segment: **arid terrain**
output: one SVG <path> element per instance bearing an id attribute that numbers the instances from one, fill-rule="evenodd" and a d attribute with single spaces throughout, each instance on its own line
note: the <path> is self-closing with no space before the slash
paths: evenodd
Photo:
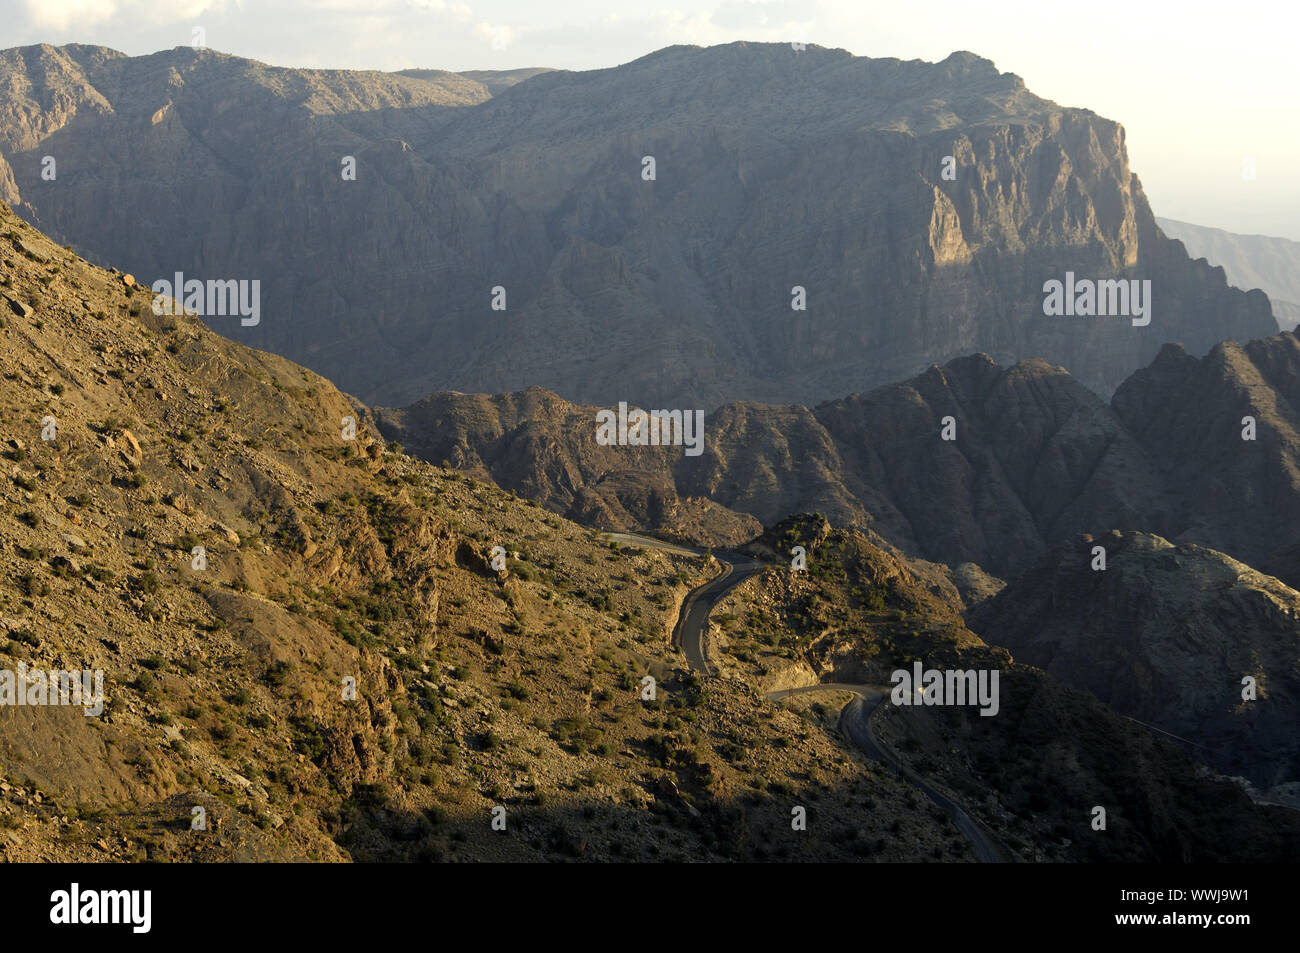
<path id="1" fill-rule="evenodd" d="M 691 676 L 670 643 L 678 602 L 710 570 L 704 561 L 618 550 L 590 531 L 492 486 L 409 458 L 361 426 L 354 442 L 341 439 L 341 420 L 359 413 L 329 382 L 283 360 L 225 341 L 189 317 L 157 319 L 148 294 L 53 244 L 5 210 L 2 222 L 5 482 L 0 616 L 6 668 L 103 669 L 106 710 L 98 719 L 68 708 L 4 708 L 0 744 L 5 770 L 2 847 L 9 860 L 250 859 L 615 859 L 964 857 L 967 848 L 895 780 L 803 715 L 763 702 L 751 686 L 706 684 Z M 787 821 L 796 800 L 821 820 L 800 838 Z M 191 831 L 192 807 L 207 808 L 209 831 Z M 507 831 L 491 830 L 491 807 L 507 808 Z M 643 677 L 658 678 L 656 700 L 641 701 Z M 503 572 L 490 568 L 496 544 L 509 552 Z M 343 678 L 356 678 L 356 701 L 342 701 Z M 58 423 L 55 440 L 40 439 L 46 416 Z M 194 547 L 205 549 L 206 569 L 194 570 Z"/>
<path id="2" fill-rule="evenodd" d="M 752 544 L 774 563 L 733 590 L 715 616 L 719 675 L 694 674 L 670 638 L 684 594 L 719 571 L 716 560 L 625 547 L 495 485 L 412 458 L 376 434 L 368 412 L 312 372 L 216 336 L 191 316 L 154 316 L 150 294 L 126 275 L 93 267 L 4 210 L 0 217 L 5 471 L 1 606 L 4 667 L 103 670 L 105 712 L 94 718 L 75 708 L 6 707 L 0 713 L 2 851 L 9 860 L 252 859 L 768 859 L 973 860 L 972 847 L 937 806 L 838 731 L 833 695 L 779 702 L 764 693 L 824 678 L 878 680 L 896 663 L 993 660 L 1007 671 L 1000 718 L 965 717 L 959 709 L 879 713 L 877 733 L 913 765 L 955 795 L 1021 859 L 1161 859 L 1287 854 L 1300 837 L 1295 811 L 1262 805 L 1169 742 L 985 643 L 962 619 L 965 605 L 998 589 L 999 579 L 910 559 L 811 516 L 781 524 Z M 797 539 L 809 550 L 809 571 L 795 574 L 778 555 Z M 1104 835 L 1086 827 L 1092 803 L 1111 804 L 1115 821 Z M 791 809 L 807 808 L 807 830 L 791 830 Z M 206 808 L 207 830 L 191 829 L 194 807 Z M 506 830 L 492 830 L 493 807 L 505 807 Z M 642 700 L 644 677 L 655 678 L 655 700 Z M 355 440 L 343 439 L 348 416 L 358 420 Z M 505 569 L 493 569 L 494 546 L 504 549 Z"/>
<path id="3" fill-rule="evenodd" d="M 0 859 L 8 861 L 451 861 L 1292 862 L 1300 845 L 1300 355 L 1290 243 L 1157 219 L 1129 162 L 1125 127 L 1086 109 L 1056 105 L 983 58 L 960 50 L 937 62 L 864 57 L 812 45 L 742 42 L 666 48 L 606 70 L 334 70 L 278 67 L 196 46 L 134 57 L 94 44 L 0 49 Z M 651 445 L 600 429 L 613 406 L 701 424 L 697 439 Z M 1075 276 L 1146 314 L 1053 314 L 1044 292 Z M 214 286 L 257 288 L 254 311 L 214 312 Z M 174 276 L 207 282 L 209 300 L 170 309 Z M 81 672 L 96 696 L 59 699 Z"/>

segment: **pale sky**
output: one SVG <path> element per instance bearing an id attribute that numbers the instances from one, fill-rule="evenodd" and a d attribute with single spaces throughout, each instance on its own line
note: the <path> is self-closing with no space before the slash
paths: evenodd
<path id="1" fill-rule="evenodd" d="M 100 44 L 134 55 L 190 44 L 195 27 L 203 28 L 207 47 L 277 65 L 391 70 L 414 67 L 460 70 L 544 66 L 580 70 L 616 65 L 672 44 L 802 40 L 863 55 L 939 61 L 955 50 L 968 50 L 993 60 L 999 69 L 1020 75 L 1033 92 L 1065 105 L 1089 108 L 1126 126 L 1130 158 L 1157 215 L 1248 234 L 1277 235 L 1300 241 L 1300 4 L 1285 0 L 1232 3 L 1202 0 L 1105 0 L 1065 4 L 1050 0 L 893 0 L 728 0 L 660 5 L 658 0 L 223 0 L 0 0 L 0 48 L 44 42 Z"/>

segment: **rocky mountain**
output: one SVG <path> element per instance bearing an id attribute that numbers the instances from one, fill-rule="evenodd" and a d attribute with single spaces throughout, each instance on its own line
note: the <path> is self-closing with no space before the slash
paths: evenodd
<path id="1" fill-rule="evenodd" d="M 1133 375 L 1116 393 L 1111 406 L 1135 441 L 1144 448 L 1162 483 L 1165 519 L 1146 519 L 1147 528 L 1175 541 L 1199 543 L 1255 565 L 1293 586 L 1300 585 L 1300 560 L 1296 556 L 1296 519 L 1300 511 L 1300 341 L 1293 332 L 1245 343 L 1225 342 L 1200 360 L 1171 345 L 1148 367 Z"/>
<path id="2" fill-rule="evenodd" d="M 734 589 L 717 618 L 730 668 L 720 679 L 693 674 L 669 637 L 685 592 L 717 571 L 708 559 L 621 547 L 491 484 L 413 459 L 372 431 L 367 413 L 314 372 L 216 336 L 192 315 L 157 316 L 132 275 L 98 269 L 0 208 L 0 407 L 4 470 L 0 494 L 0 855 L 9 860 L 972 860 L 971 843 L 907 780 L 870 759 L 837 729 L 832 708 L 778 704 L 764 695 L 781 669 L 858 677 L 924 657 L 938 663 L 1006 666 L 1005 718 L 962 728 L 962 711 L 940 711 L 918 722 L 885 712 L 879 735 L 913 766 L 967 802 L 1021 860 L 1268 859 L 1293 855 L 1300 833 L 1294 812 L 1252 802 L 1241 788 L 1200 768 L 1181 751 L 987 645 L 962 622 L 963 593 L 992 587 L 972 569 L 947 576 L 816 518 L 793 518 L 759 536 L 751 550 L 771 559 L 800 539 L 811 556 L 807 575 L 774 564 Z M 98 672 L 102 710 L 55 704 L 46 673 Z M 1111 836 L 1088 840 L 1080 829 L 1098 797 L 1116 811 Z M 790 804 L 807 806 L 810 829 L 790 837 Z M 646 674 L 657 680 L 657 698 L 641 698 Z"/>
<path id="3" fill-rule="evenodd" d="M 1034 359 L 1003 369 L 985 355 L 957 359 L 913 379 L 816 406 L 731 404 L 706 417 L 702 453 L 691 457 L 680 447 L 602 446 L 595 441 L 597 407 L 571 404 L 541 389 L 497 397 L 439 393 L 403 409 L 375 411 L 380 431 L 426 459 L 467 470 L 583 522 L 611 529 L 655 528 L 707 544 L 734 544 L 757 524 L 770 525 L 792 512 L 819 511 L 838 525 L 865 529 L 914 556 L 951 566 L 972 563 L 1007 578 L 1029 567 L 1050 547 L 1081 532 L 1139 530 L 1215 548 L 1300 586 L 1300 550 L 1294 528 L 1300 516 L 1300 340 L 1287 332 L 1243 345 L 1225 341 L 1199 360 L 1173 344 L 1121 386 L 1109 405 L 1061 368 Z M 954 440 L 943 440 L 944 419 L 952 417 Z"/>
<path id="4" fill-rule="evenodd" d="M 208 316 L 219 332 L 307 364 L 370 403 L 402 405 L 434 391 L 508 392 L 539 384 L 578 403 L 632 402 L 706 411 L 726 402 L 814 403 L 901 379 L 937 362 L 982 350 L 1004 364 L 1035 356 L 1068 368 L 1082 385 L 1105 395 L 1171 341 L 1201 355 L 1223 338 L 1250 339 L 1276 330 L 1265 295 L 1228 288 L 1222 273 L 1162 235 L 1127 159 L 1122 126 L 1084 110 L 1063 108 L 1030 93 L 1020 79 L 967 52 L 936 63 L 855 57 L 839 50 L 739 43 L 713 48 L 671 47 L 614 69 L 505 77 L 417 70 L 399 74 L 281 69 L 208 51 L 183 48 L 134 59 L 102 48 L 37 46 L 0 52 L 0 189 L 21 213 L 60 240 L 144 277 L 260 280 L 264 322 Z M 1044 283 L 1078 279 L 1150 281 L 1150 317 L 1048 317 Z"/>
<path id="5" fill-rule="evenodd" d="M 735 589 L 715 612 L 720 671 L 734 679 L 758 683 L 793 706 L 798 687 L 816 684 L 888 684 L 892 672 L 917 662 L 936 670 L 999 671 L 998 714 L 985 718 L 972 706 L 950 704 L 919 708 L 882 704 L 872 719 L 875 737 L 947 795 L 960 801 L 1017 858 L 1044 860 L 1133 862 L 1284 857 L 1277 849 L 1300 835 L 1294 786 L 1277 782 L 1296 773 L 1294 727 L 1299 594 L 1218 554 L 1143 537 L 1164 549 L 1163 557 L 1137 555 L 1144 548 L 1130 535 L 1104 574 L 1089 571 L 1087 550 L 1040 574 L 1030 573 L 969 613 L 973 632 L 922 576 L 857 532 L 834 529 L 821 517 L 795 516 L 766 531 L 753 548 L 782 556 L 796 541 L 807 548 L 807 573 L 766 573 Z M 1183 704 L 1230 728 L 1216 754 L 1277 786 L 1293 807 L 1260 807 L 1253 787 L 1207 772 L 1204 753 L 1121 716 L 1088 690 L 1098 671 L 1110 673 L 1110 689 L 1137 683 L 1143 711 Z M 1260 676 L 1261 702 L 1231 711 L 1242 687 L 1234 663 Z M 821 692 L 813 714 L 833 718 L 842 700 Z M 1097 805 L 1108 812 L 1105 832 L 1091 827 Z M 1115 707 L 1126 712 L 1125 697 L 1113 690 Z"/>
<path id="6" fill-rule="evenodd" d="M 1087 690 L 1117 710 L 1191 742 L 1197 756 L 1228 774 L 1242 776 L 1264 789 L 1285 785 L 1300 793 L 1300 744 L 1294 729 L 1300 718 L 1300 592 L 1221 553 L 1191 544 L 1177 545 L 1143 532 L 1083 537 L 1053 549 L 1040 563 L 968 613 L 971 629 L 1011 651 L 1018 661 L 1040 668 L 1064 684 Z M 1258 698 L 1244 698 L 1244 678 L 1254 679 Z M 1096 568 L 1095 546 L 1105 549 L 1105 569 Z"/>
<path id="7" fill-rule="evenodd" d="M 574 520 L 609 531 L 642 528 L 666 531 L 683 539 L 731 546 L 751 539 L 762 529 L 760 520 L 697 495 L 678 491 L 675 468 L 681 447 L 600 445 L 594 440 L 596 408 L 572 404 L 536 386 L 521 393 L 497 396 L 438 393 L 403 409 L 374 409 L 379 431 L 418 457 L 488 480 Z"/>
<path id="8" fill-rule="evenodd" d="M 775 710 L 742 684 L 722 692 L 692 676 L 669 638 L 683 594 L 709 574 L 704 561 L 651 551 L 618 551 L 589 531 L 487 484 L 416 461 L 385 445 L 334 385 L 298 365 L 229 342 L 189 315 L 156 317 L 148 293 L 129 275 L 97 269 L 0 208 L 0 442 L 4 455 L 0 507 L 0 851 L 5 860 L 264 860 L 967 859 L 966 842 L 914 800 L 912 790 L 794 712 Z M 48 704 L 46 672 L 99 672 L 102 707 Z M 792 797 L 825 820 L 805 836 L 787 837 Z M 653 704 L 640 698 L 646 674 L 658 680 Z M 507 830 L 492 829 L 493 808 L 506 809 Z M 749 751 L 743 763 L 720 752 Z M 870 793 L 873 811 L 855 808 Z"/>
<path id="9" fill-rule="evenodd" d="M 1300 242 L 1282 238 L 1257 235 L 1242 235 L 1218 229 L 1157 217 L 1156 221 L 1164 235 L 1183 242 L 1190 256 L 1207 259 L 1211 264 L 1222 267 L 1229 283 L 1241 289 L 1261 289 L 1268 294 L 1274 314 L 1282 330 L 1293 330 L 1300 322 Z"/>

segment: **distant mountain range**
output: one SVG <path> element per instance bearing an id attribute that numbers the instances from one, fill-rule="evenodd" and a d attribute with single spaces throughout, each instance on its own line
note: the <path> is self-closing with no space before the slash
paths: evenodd
<path id="1" fill-rule="evenodd" d="M 260 280 L 263 320 L 254 327 L 210 315 L 210 326 L 234 338 L 306 363 L 369 403 L 400 405 L 441 390 L 499 393 L 540 385 L 577 402 L 632 401 L 708 410 L 737 399 L 809 405 L 907 377 L 934 363 L 983 350 L 1005 365 L 1034 356 L 1067 367 L 1077 380 L 1104 396 L 1172 341 L 1200 356 L 1225 337 L 1245 341 L 1277 330 L 1264 295 L 1236 291 L 1161 235 L 1127 158 L 1123 127 L 1086 110 L 1060 107 L 1029 92 L 1018 77 L 964 51 L 937 63 L 863 58 L 815 47 L 738 43 L 711 48 L 671 47 L 611 70 L 465 74 L 413 69 L 401 73 L 284 69 L 205 50 L 181 48 L 136 58 L 89 46 L 38 46 L 0 51 L 0 193 L 53 237 L 142 277 Z M 1057 317 L 1044 314 L 1044 284 L 1072 278 L 1151 281 L 1152 323 L 1137 327 L 1126 317 Z"/>
<path id="2" fill-rule="evenodd" d="M 1174 344 L 1122 384 L 1109 405 L 1059 367 L 1034 359 L 1003 369 L 984 354 L 958 359 L 909 380 L 815 406 L 728 403 L 706 418 L 703 454 L 692 458 L 679 447 L 602 447 L 595 440 L 597 406 L 572 404 L 540 388 L 494 397 L 442 392 L 402 409 L 375 411 L 380 431 L 420 456 L 483 476 L 575 519 L 612 528 L 640 527 L 667 530 L 701 542 L 733 543 L 792 512 L 819 511 L 836 524 L 871 530 L 919 557 L 955 566 L 970 561 L 1001 577 L 1023 571 L 1049 547 L 1076 533 L 1136 529 L 1221 550 L 1300 586 L 1300 555 L 1295 527 L 1300 524 L 1300 339 L 1286 332 L 1247 343 L 1224 342 L 1199 360 Z M 944 417 L 953 417 L 955 441 L 941 440 Z M 1253 418 L 1253 440 L 1243 439 L 1245 417 Z"/>
<path id="3" fill-rule="evenodd" d="M 1289 239 L 1256 235 L 1244 235 L 1157 217 L 1156 222 L 1168 237 L 1182 241 L 1191 255 L 1223 268 L 1230 284 L 1243 289 L 1259 288 L 1269 295 L 1274 314 L 1282 330 L 1293 330 L 1300 322 L 1300 243 Z"/>

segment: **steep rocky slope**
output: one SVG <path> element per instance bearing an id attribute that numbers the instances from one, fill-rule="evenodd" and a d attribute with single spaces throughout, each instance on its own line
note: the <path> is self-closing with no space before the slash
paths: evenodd
<path id="1" fill-rule="evenodd" d="M 387 448 L 332 384 L 299 366 L 227 341 L 190 316 L 156 317 L 137 282 L 93 267 L 0 208 L 0 446 L 0 853 L 9 860 L 558 859 L 966 859 L 966 843 L 912 799 L 907 785 L 872 766 L 815 723 L 767 704 L 742 686 L 723 687 L 691 676 L 669 637 L 682 595 L 714 570 L 701 560 L 619 550 L 532 503 Z M 53 670 L 101 672 L 104 710 L 88 718 L 80 707 L 13 704 L 18 673 Z M 808 807 L 809 831 L 790 830 L 791 804 Z M 494 807 L 506 808 L 506 831 L 491 828 Z M 655 699 L 641 699 L 645 676 L 658 680 Z M 192 830 L 195 807 L 205 809 L 206 830 Z M 361 418 L 354 441 L 344 437 L 351 415 Z"/>
<path id="2" fill-rule="evenodd" d="M 714 639 L 724 673 L 772 692 L 822 682 L 890 685 L 890 674 L 920 661 L 924 668 L 999 671 L 997 714 L 987 717 L 966 705 L 896 706 L 886 699 L 873 719 L 876 738 L 984 823 L 1018 859 L 1148 862 L 1287 860 L 1300 845 L 1300 812 L 1254 803 L 1248 787 L 1207 770 L 1204 754 L 1122 717 L 1091 694 L 1062 687 L 1087 682 L 1093 655 L 1106 655 L 1115 684 L 1141 679 L 1146 709 L 1168 703 L 1181 688 L 1190 704 L 1205 710 L 1241 688 L 1230 661 L 1235 657 L 1277 693 L 1266 712 L 1238 713 L 1236 733 L 1222 740 L 1246 762 L 1294 763 L 1294 694 L 1297 618 L 1288 616 L 1300 595 L 1242 566 L 1236 578 L 1221 568 L 1232 562 L 1200 549 L 1196 560 L 1166 558 L 1149 585 L 1119 596 L 1130 565 L 1090 578 L 1087 563 L 1060 572 L 1063 583 L 1030 575 L 971 612 L 980 640 L 923 577 L 858 533 L 834 529 L 821 517 L 797 516 L 767 531 L 754 549 L 784 555 L 794 543 L 807 549 L 807 573 L 768 573 L 737 588 L 715 611 Z M 1125 654 L 1126 637 L 1138 644 L 1173 617 L 1186 618 L 1197 634 L 1176 635 L 1156 667 L 1169 666 L 1181 681 L 1177 687 L 1144 665 L 1155 653 L 1138 658 Z M 812 710 L 830 719 L 848 697 L 822 694 Z M 1220 564 L 1213 592 L 1196 592 L 1207 581 L 1202 558 Z M 1107 829 L 1093 829 L 1093 809 L 1106 808 Z"/>
<path id="3" fill-rule="evenodd" d="M 1139 533 L 1086 536 L 1054 549 L 1042 562 L 969 612 L 968 624 L 986 640 L 1010 649 L 1019 661 L 1039 667 L 1063 683 L 1089 691 L 1118 710 L 1192 742 L 1194 754 L 1226 773 L 1246 777 L 1262 789 L 1290 783 L 1300 789 L 1300 745 L 1294 729 L 1300 720 L 1300 594 L 1279 581 L 1215 551 L 1192 545 L 1176 546 L 1159 537 Z M 1243 678 L 1255 679 L 1257 699 L 1243 699 Z M 1105 570 L 1093 569 L 1095 545 L 1106 549 Z"/>
<path id="4" fill-rule="evenodd" d="M 853 57 L 844 51 L 741 43 L 712 48 L 672 47 L 611 70 L 543 72 L 512 85 L 430 70 L 396 74 L 284 70 L 211 52 L 179 49 L 133 59 L 92 47 L 31 47 L 0 52 L 0 190 L 57 239 L 146 277 L 258 278 L 269 319 L 251 327 L 213 317 L 220 332 L 306 363 L 370 403 L 401 404 L 438 390 L 504 392 L 540 384 L 576 402 L 633 401 L 707 410 L 736 399 L 810 404 L 896 380 L 959 355 L 983 350 L 1004 363 L 1035 356 L 1068 367 L 1084 385 L 1105 394 L 1172 340 L 1199 354 L 1223 338 L 1249 339 L 1276 330 L 1265 296 L 1229 289 L 1221 273 L 1161 235 L 1126 157 L 1123 128 L 1086 110 L 1061 108 L 1028 92 L 1020 79 L 967 52 L 934 63 Z M 1137 328 L 1126 318 L 1045 317 L 1043 283 L 1067 274 L 1152 281 L 1152 323 Z M 793 287 L 806 289 L 807 311 L 791 310 Z M 344 156 L 357 159 L 355 181 L 342 178 Z M 57 179 L 41 178 L 46 155 L 57 160 Z M 506 291 L 506 310 L 492 310 L 497 287 Z M 654 180 L 642 177 L 644 157 L 655 160 Z"/>

